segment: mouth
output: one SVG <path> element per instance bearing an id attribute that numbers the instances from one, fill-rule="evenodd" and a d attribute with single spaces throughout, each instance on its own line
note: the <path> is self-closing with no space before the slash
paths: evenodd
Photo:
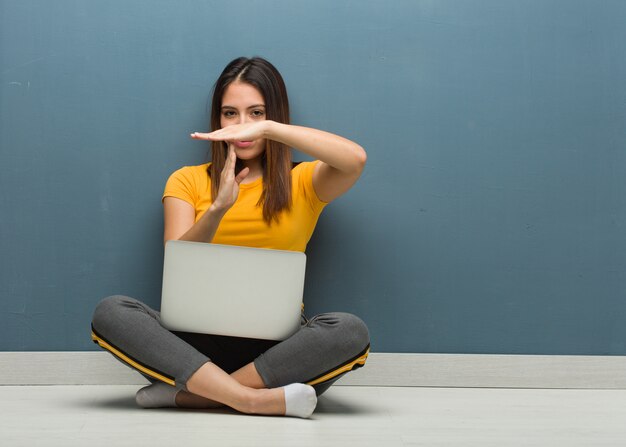
<path id="1" fill-rule="evenodd" d="M 242 149 L 250 147 L 252 144 L 253 146 L 254 141 L 234 141 L 233 144 L 238 148 Z"/>

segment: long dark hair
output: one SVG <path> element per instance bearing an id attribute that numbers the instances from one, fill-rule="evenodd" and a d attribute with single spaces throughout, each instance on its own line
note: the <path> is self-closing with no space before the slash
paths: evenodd
<path id="1" fill-rule="evenodd" d="M 280 123 L 289 124 L 289 104 L 286 88 L 282 77 L 276 68 L 268 61 L 259 57 L 247 58 L 241 57 L 234 60 L 228 64 L 214 85 L 211 107 L 211 129 L 216 130 L 220 128 L 220 116 L 223 96 L 227 87 L 232 83 L 237 81 L 247 83 L 258 89 L 265 101 L 266 119 L 275 121 Z M 269 225 L 274 220 L 278 222 L 280 212 L 291 209 L 291 172 L 292 164 L 290 148 L 285 144 L 270 140 L 265 141 L 265 151 L 262 159 L 263 177 L 263 192 L 256 206 L 263 206 L 263 218 Z M 227 155 L 228 145 L 224 142 L 214 140 L 211 144 L 212 160 L 208 173 L 211 179 L 212 197 L 214 201 L 219 191 L 221 174 Z M 236 168 L 237 173 L 244 167 L 239 159 Z"/>

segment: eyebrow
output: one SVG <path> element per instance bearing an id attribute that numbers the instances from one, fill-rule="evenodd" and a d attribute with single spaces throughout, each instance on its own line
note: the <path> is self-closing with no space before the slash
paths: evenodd
<path id="1" fill-rule="evenodd" d="M 248 107 L 247 109 L 257 108 L 261 107 L 265 108 L 265 105 L 263 104 L 256 104 Z M 235 109 L 236 111 L 236 107 L 228 105 L 224 105 L 220 108 L 223 110 L 224 109 Z"/>

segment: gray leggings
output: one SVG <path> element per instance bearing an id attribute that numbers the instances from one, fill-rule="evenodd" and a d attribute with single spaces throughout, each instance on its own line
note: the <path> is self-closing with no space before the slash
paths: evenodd
<path id="1" fill-rule="evenodd" d="M 345 313 L 328 313 L 319 315 L 309 320 L 303 317 L 301 329 L 289 338 L 281 342 L 224 336 L 169 331 L 160 324 L 160 313 L 135 299 L 119 295 L 106 298 L 99 303 L 94 313 L 92 324 L 92 340 L 124 363 L 140 372 L 152 382 L 161 381 L 185 390 L 187 381 L 204 363 L 211 361 L 229 374 L 253 361 L 260 376 L 268 388 L 280 387 L 291 383 L 307 383 L 314 387 L 318 395 L 323 392 L 342 375 L 363 365 L 369 352 L 369 334 L 366 326 L 358 317 Z"/>

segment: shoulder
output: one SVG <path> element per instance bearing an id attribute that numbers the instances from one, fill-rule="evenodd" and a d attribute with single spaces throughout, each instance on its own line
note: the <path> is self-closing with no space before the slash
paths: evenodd
<path id="1" fill-rule="evenodd" d="M 195 166 L 185 166 L 173 172 L 169 177 L 166 183 L 163 198 L 168 196 L 180 198 L 189 202 L 194 203 L 196 197 L 211 186 L 207 170 L 209 163 Z"/>
<path id="2" fill-rule="evenodd" d="M 316 210 L 322 211 L 320 210 L 327 204 L 320 200 L 313 185 L 313 175 L 316 168 L 320 162 L 318 159 L 314 161 L 306 162 L 301 162 L 292 168 L 292 181 L 294 194 L 296 199 L 303 198 Z"/>
<path id="3" fill-rule="evenodd" d="M 191 166 L 185 166 L 178 169 L 171 174 L 173 176 L 183 176 L 202 177 L 207 175 L 207 171 L 211 163 L 204 163 L 206 164 Z"/>
<path id="4" fill-rule="evenodd" d="M 310 161 L 296 162 L 293 163 L 292 172 L 292 178 L 308 177 L 312 177 L 312 175 L 316 165 L 319 163 L 319 160 Z"/>
<path id="5" fill-rule="evenodd" d="M 169 178 L 168 182 L 175 181 L 187 183 L 198 184 L 208 180 L 208 168 L 211 163 L 205 163 L 205 164 L 193 166 L 185 166 L 178 169 L 171 174 Z"/>

